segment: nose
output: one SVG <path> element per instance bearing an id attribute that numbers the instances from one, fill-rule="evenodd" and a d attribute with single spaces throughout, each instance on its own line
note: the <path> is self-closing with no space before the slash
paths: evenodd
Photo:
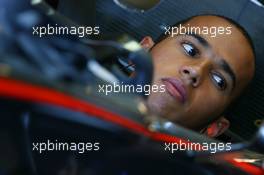
<path id="1" fill-rule="evenodd" d="M 180 68 L 180 75 L 181 75 L 183 79 L 184 79 L 188 81 L 186 82 L 194 87 L 198 87 L 201 83 L 203 77 L 206 71 L 209 66 L 209 62 L 208 61 L 204 61 L 199 64 L 193 65 L 185 65 Z"/>

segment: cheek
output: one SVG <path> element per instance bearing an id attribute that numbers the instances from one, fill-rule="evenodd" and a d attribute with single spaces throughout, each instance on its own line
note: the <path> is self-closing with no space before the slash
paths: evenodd
<path id="1" fill-rule="evenodd" d="M 156 78 L 155 78 L 156 80 L 162 77 L 171 76 L 178 76 L 178 74 L 180 66 L 184 64 L 185 59 L 183 56 L 176 52 L 172 52 L 170 53 L 158 54 L 154 54 L 152 55 L 153 59 L 154 69 L 154 74 Z"/>
<path id="2" fill-rule="evenodd" d="M 152 54 L 153 61 L 154 67 L 154 69 L 159 71 L 160 72 L 164 71 L 168 65 L 168 63 L 172 60 L 171 57 L 172 56 L 168 56 L 170 55 L 163 53 L 165 54 L 158 54 L 160 53 L 154 54 L 156 53 Z"/>
<path id="3" fill-rule="evenodd" d="M 207 83 L 206 83 L 198 89 L 196 89 L 196 91 L 193 95 L 192 103 L 191 104 L 189 109 L 190 111 L 189 112 L 195 115 L 196 114 L 200 114 L 200 116 L 196 118 L 198 119 L 196 120 L 209 120 L 210 118 L 214 118 L 221 114 L 224 110 L 227 104 L 227 101 L 226 97 L 219 92 L 211 85 Z"/>
<path id="4" fill-rule="evenodd" d="M 181 53 L 179 44 L 175 42 L 169 40 L 163 43 L 159 44 L 151 50 L 151 54 L 153 59 L 154 66 L 155 64 L 158 68 L 159 65 L 168 66 L 175 63 L 176 60 L 179 60 L 179 58 L 182 58 L 182 53 Z"/>

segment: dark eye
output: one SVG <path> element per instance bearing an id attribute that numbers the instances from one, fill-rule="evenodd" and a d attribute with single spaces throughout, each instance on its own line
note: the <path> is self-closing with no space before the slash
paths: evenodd
<path id="1" fill-rule="evenodd" d="M 212 73 L 211 76 L 214 83 L 217 87 L 218 88 L 221 90 L 225 90 L 227 85 L 226 82 L 226 80 L 222 77 L 224 76 L 222 76 L 217 73 Z"/>
<path id="2" fill-rule="evenodd" d="M 198 54 L 200 53 L 198 51 L 192 44 L 188 43 L 183 43 L 182 46 L 187 54 L 192 57 L 194 57 Z"/>

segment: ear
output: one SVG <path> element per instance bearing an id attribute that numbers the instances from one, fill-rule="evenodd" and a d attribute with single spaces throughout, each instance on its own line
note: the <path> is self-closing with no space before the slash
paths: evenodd
<path id="1" fill-rule="evenodd" d="M 153 39 L 149 36 L 144 37 L 141 41 L 140 44 L 144 49 L 148 51 L 149 49 L 153 47 L 155 43 L 154 43 Z"/>
<path id="2" fill-rule="evenodd" d="M 205 133 L 208 137 L 216 137 L 222 134 L 229 128 L 230 124 L 230 122 L 223 116 L 221 117 L 217 120 L 210 124 L 207 128 L 207 129 Z"/>

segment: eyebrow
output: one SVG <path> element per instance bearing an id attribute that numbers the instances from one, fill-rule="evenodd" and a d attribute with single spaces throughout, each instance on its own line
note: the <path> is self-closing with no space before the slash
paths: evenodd
<path id="1" fill-rule="evenodd" d="M 185 33 L 185 35 L 191 36 L 195 38 L 199 43 L 205 47 L 210 47 L 210 45 L 206 39 L 205 39 L 201 36 L 195 33 Z"/>
<path id="2" fill-rule="evenodd" d="M 226 61 L 225 59 L 221 58 L 220 61 L 220 67 L 231 77 L 232 83 L 232 88 L 233 90 L 236 84 L 236 77 L 234 72 L 230 66 Z M 199 43 L 205 47 L 210 47 L 210 45 L 206 39 L 205 39 L 201 36 L 195 33 L 186 33 L 185 35 L 191 36 L 195 38 Z"/>

